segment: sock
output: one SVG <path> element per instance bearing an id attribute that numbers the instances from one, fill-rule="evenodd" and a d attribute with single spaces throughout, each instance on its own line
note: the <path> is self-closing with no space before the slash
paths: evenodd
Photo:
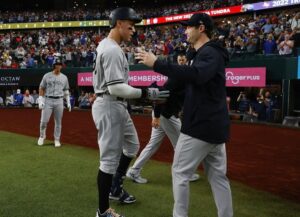
<path id="1" fill-rule="evenodd" d="M 100 170 L 99 170 L 97 179 L 99 196 L 99 209 L 101 214 L 103 214 L 109 207 L 109 195 L 112 183 L 112 178 L 113 176 L 114 175 L 105 173 Z"/>
<path id="2" fill-rule="evenodd" d="M 126 175 L 126 172 L 129 166 L 131 161 L 134 158 L 130 158 L 126 156 L 122 153 L 122 155 L 120 159 L 118 168 L 117 169 L 117 174 L 122 177 Z"/>
<path id="3" fill-rule="evenodd" d="M 122 153 L 122 155 L 120 159 L 118 168 L 117 169 L 116 173 L 113 177 L 111 192 L 114 195 L 118 195 L 122 192 L 123 186 L 123 181 L 126 174 L 126 172 L 132 159 L 126 156 Z"/>

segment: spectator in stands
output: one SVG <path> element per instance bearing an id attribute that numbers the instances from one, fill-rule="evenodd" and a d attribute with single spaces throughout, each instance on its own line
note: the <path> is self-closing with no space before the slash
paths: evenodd
<path id="1" fill-rule="evenodd" d="M 279 55 L 287 55 L 292 54 L 294 45 L 294 41 L 290 40 L 290 35 L 288 34 L 286 34 L 284 40 L 285 41 L 283 41 L 278 45 Z"/>
<path id="2" fill-rule="evenodd" d="M 234 54 L 237 54 L 238 56 L 245 51 L 245 45 L 244 41 L 241 36 L 237 36 L 237 37 L 233 44 L 234 46 Z"/>
<path id="3" fill-rule="evenodd" d="M 92 108 L 91 107 L 91 103 L 89 99 L 89 95 L 88 93 L 84 93 L 86 94 L 82 97 L 81 98 L 79 102 L 79 108 L 84 109 Z"/>
<path id="4" fill-rule="evenodd" d="M 52 68 L 53 64 L 55 59 L 53 53 L 51 52 L 47 55 L 46 59 L 46 63 L 47 61 L 48 68 Z"/>
<path id="5" fill-rule="evenodd" d="M 14 98 L 10 91 L 8 91 L 7 90 L 6 95 L 5 103 L 7 107 L 13 106 L 14 102 Z"/>
<path id="6" fill-rule="evenodd" d="M 32 58 L 31 54 L 29 54 L 27 55 L 26 64 L 26 68 L 34 68 L 35 66 L 35 61 L 33 57 Z"/>
<path id="7" fill-rule="evenodd" d="M 263 46 L 264 50 L 264 53 L 265 55 L 274 54 L 277 49 L 276 50 L 277 46 L 272 33 L 271 33 L 269 34 L 268 34 L 267 38 L 264 42 Z"/>
<path id="8" fill-rule="evenodd" d="M 21 94 L 21 90 L 19 89 L 18 88 L 16 92 L 13 96 L 14 100 L 13 105 L 16 106 L 22 106 L 23 104 L 23 95 Z"/>
<path id="9" fill-rule="evenodd" d="M 249 111 L 250 101 L 247 97 L 245 93 L 245 92 L 242 91 L 242 93 L 241 91 L 237 99 L 238 105 L 238 112 L 245 113 Z"/>
<path id="10" fill-rule="evenodd" d="M 257 47 L 257 43 L 258 39 L 255 37 L 255 33 L 253 32 L 252 31 L 249 35 L 248 39 L 247 37 L 246 40 L 245 45 L 248 53 L 252 53 L 252 54 L 256 53 L 257 49 L 256 51 Z"/>
<path id="11" fill-rule="evenodd" d="M 85 96 L 85 92 L 83 91 L 81 91 L 81 93 L 79 97 L 78 98 L 78 104 L 80 104 L 82 100 Z"/>
<path id="12" fill-rule="evenodd" d="M 270 92 L 268 91 L 266 91 L 264 97 L 264 102 L 266 109 L 266 121 L 271 121 L 275 118 L 273 118 L 273 114 L 274 102 Z"/>
<path id="13" fill-rule="evenodd" d="M 295 56 L 300 55 L 299 51 L 296 49 L 299 49 L 300 45 L 300 12 L 298 12 L 298 14 L 297 12 L 293 18 L 292 18 L 291 22 L 292 36 L 291 40 L 295 41 L 294 42 L 294 49 L 295 47 L 294 52 Z"/>
<path id="14" fill-rule="evenodd" d="M 264 101 L 264 97 L 260 94 L 259 94 L 256 99 L 256 101 L 252 102 L 250 105 L 250 115 L 252 115 L 255 119 L 253 120 L 262 121 L 266 121 L 266 106 Z"/>
<path id="15" fill-rule="evenodd" d="M 27 67 L 27 60 L 24 56 L 23 61 L 21 61 L 19 65 L 20 67 L 20 69 L 26 69 Z"/>
<path id="16" fill-rule="evenodd" d="M 26 89 L 23 99 L 22 103 L 24 107 L 33 107 L 35 100 L 34 102 L 34 98 L 30 95 L 30 93 L 28 89 Z"/>
<path id="17" fill-rule="evenodd" d="M 300 30 L 300 12 L 296 13 L 295 15 L 290 22 L 291 22 L 291 27 L 292 31 L 299 32 Z"/>
<path id="18" fill-rule="evenodd" d="M 270 19 L 267 19 L 266 21 L 266 25 L 265 23 L 261 29 L 263 33 L 267 35 L 268 34 L 272 33 L 273 29 L 273 24 L 271 24 Z"/>
<path id="19" fill-rule="evenodd" d="M 25 56 L 26 52 L 24 48 L 20 45 L 19 45 L 15 51 L 15 57 L 16 57 L 18 61 L 22 61 Z"/>
<path id="20" fill-rule="evenodd" d="M 33 89 L 32 96 L 34 103 L 33 103 L 35 107 L 36 103 L 37 99 L 38 99 L 39 95 L 38 95 L 36 90 L 34 90 Z"/>

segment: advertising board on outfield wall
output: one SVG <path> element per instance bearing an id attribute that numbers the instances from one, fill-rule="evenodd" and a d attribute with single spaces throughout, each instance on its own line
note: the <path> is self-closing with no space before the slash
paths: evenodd
<path id="1" fill-rule="evenodd" d="M 264 87 L 266 84 L 266 67 L 254 67 L 252 68 L 226 68 L 226 87 Z M 150 70 L 144 71 L 129 71 L 129 84 L 132 86 L 141 86 L 145 87 L 150 86 L 155 80 L 160 87 L 167 81 L 167 77 Z M 77 73 L 77 82 L 78 86 L 92 86 L 93 82 L 92 73 L 90 72 Z"/>
<path id="2" fill-rule="evenodd" d="M 272 1 L 268 1 L 250 4 L 221 8 L 195 12 L 190 13 L 180 14 L 169 16 L 153 18 L 144 20 L 144 25 L 151 25 L 175 22 L 186 20 L 190 18 L 194 13 L 198 13 L 201 12 L 206 13 L 213 17 L 216 16 L 223 16 L 236 14 L 240 13 L 244 13 L 250 11 L 255 11 L 271 9 L 281 7 L 296 5 L 300 4 L 300 0 L 274 0 Z"/>

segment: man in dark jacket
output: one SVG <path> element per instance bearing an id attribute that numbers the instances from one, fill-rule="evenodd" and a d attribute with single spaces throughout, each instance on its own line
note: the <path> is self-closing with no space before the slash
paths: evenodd
<path id="1" fill-rule="evenodd" d="M 147 183 L 147 179 L 143 178 L 140 174 L 142 169 L 147 162 L 156 152 L 159 148 L 166 135 L 168 137 L 174 149 L 174 151 L 180 134 L 181 122 L 179 116 L 179 114 L 182 109 L 183 102 L 184 98 L 184 85 L 180 81 L 172 79 L 168 79 L 168 81 L 164 84 L 163 88 L 170 91 L 170 96 L 165 103 L 159 104 L 154 104 L 154 111 L 152 115 L 152 128 L 150 140 L 138 157 L 132 167 L 127 171 L 126 176 L 131 179 L 135 182 L 141 184 Z M 177 63 L 180 65 L 184 65 L 188 62 L 185 54 L 182 53 L 177 56 Z M 196 181 L 201 177 L 195 173 L 190 177 L 190 181 Z M 157 88 L 158 87 L 155 81 L 151 86 Z"/>
<path id="2" fill-rule="evenodd" d="M 173 217 L 188 217 L 189 193 L 189 177 L 194 173 L 201 162 L 202 162 L 212 189 L 218 212 L 218 217 L 233 217 L 231 190 L 228 180 L 226 176 L 227 166 L 225 143 L 229 137 L 229 118 L 226 104 L 225 71 L 225 65 L 228 60 L 228 54 L 226 50 L 218 44 L 210 40 L 213 29 L 213 22 L 209 15 L 204 13 L 195 14 L 187 21 L 183 24 L 187 26 L 186 32 L 188 42 L 192 44 L 196 51 L 195 55 L 188 66 L 179 66 L 165 61 L 159 60 L 150 52 L 141 52 L 135 55 L 139 62 L 151 67 L 157 72 L 179 81 L 185 84 L 185 95 L 183 111 L 184 115 L 181 131 L 176 147 L 172 169 L 173 187 L 174 200 Z"/>

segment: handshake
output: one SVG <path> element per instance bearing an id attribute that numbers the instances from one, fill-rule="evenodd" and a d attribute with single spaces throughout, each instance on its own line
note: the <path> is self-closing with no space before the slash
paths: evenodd
<path id="1" fill-rule="evenodd" d="M 157 88 L 146 88 L 148 89 L 143 89 L 142 92 L 142 97 L 148 99 L 152 101 L 165 101 L 170 95 L 170 91 L 168 90 L 162 90 L 162 91 Z"/>

